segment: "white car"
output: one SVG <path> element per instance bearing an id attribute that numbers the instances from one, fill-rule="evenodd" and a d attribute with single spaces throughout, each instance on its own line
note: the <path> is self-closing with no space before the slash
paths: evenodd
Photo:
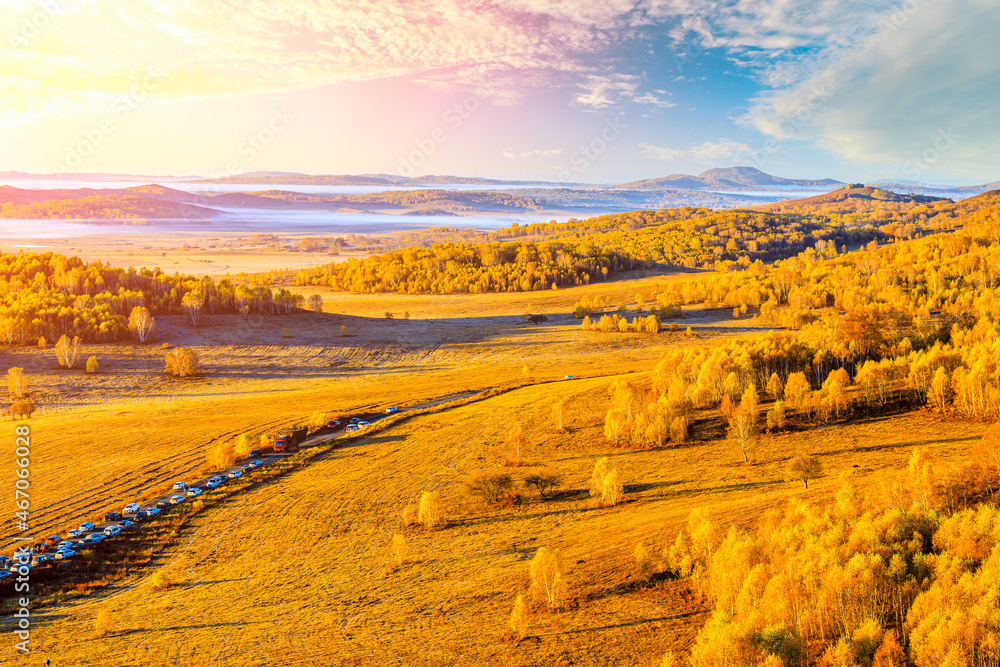
<path id="1" fill-rule="evenodd" d="M 371 423 L 368 421 L 359 421 L 357 425 L 360 428 L 364 428 L 370 426 Z"/>
<path id="2" fill-rule="evenodd" d="M 233 470 L 228 473 L 229 478 L 235 479 L 241 477 L 243 473 L 242 472 L 241 470 Z"/>
<path id="3" fill-rule="evenodd" d="M 110 537 L 114 537 L 120 534 L 122 530 L 122 528 L 118 526 L 109 526 L 104 529 L 104 534 Z"/>
<path id="4" fill-rule="evenodd" d="M 350 424 L 346 427 L 345 432 L 349 433 L 352 432 L 359 430 L 359 426 L 356 424 Z"/>
<path id="5" fill-rule="evenodd" d="M 158 515 L 161 510 L 157 507 L 152 505 L 144 509 L 148 517 L 153 517 Z"/>
<path id="6" fill-rule="evenodd" d="M 395 406 L 391 406 L 387 408 L 386 407 L 385 413 L 388 414 L 394 413 L 398 412 L 399 408 Z"/>
<path id="7" fill-rule="evenodd" d="M 216 478 L 212 478 L 207 480 L 204 486 L 209 489 L 213 489 L 219 487 L 219 482 Z"/>
<path id="8" fill-rule="evenodd" d="M 195 497 L 203 493 L 202 489 L 195 487 L 191 487 L 187 492 L 187 496 L 191 497 Z"/>
<path id="9" fill-rule="evenodd" d="M 91 522 L 85 522 L 80 525 L 78 529 L 82 532 L 88 532 L 94 530 L 95 524 Z"/>
<path id="10" fill-rule="evenodd" d="M 183 490 L 187 489 L 187 483 L 186 483 L 182 481 L 179 481 L 174 483 L 173 488 L 175 490 Z"/>
<path id="11" fill-rule="evenodd" d="M 183 496 L 179 495 L 175 495 L 170 497 L 169 501 L 171 504 L 176 505 L 184 502 L 187 499 Z"/>
<path id="12" fill-rule="evenodd" d="M 57 560 L 69 559 L 75 556 L 75 551 L 69 549 L 64 550 L 60 550 L 55 553 L 54 558 Z"/>
<path id="13" fill-rule="evenodd" d="M 133 514 L 138 511 L 139 511 L 140 507 L 138 503 L 130 503 L 123 508 L 122 514 Z"/>
<path id="14" fill-rule="evenodd" d="M 74 538 L 78 537 L 83 534 L 84 531 L 82 531 L 79 529 L 72 529 L 67 532 L 67 536 L 70 538 Z"/>

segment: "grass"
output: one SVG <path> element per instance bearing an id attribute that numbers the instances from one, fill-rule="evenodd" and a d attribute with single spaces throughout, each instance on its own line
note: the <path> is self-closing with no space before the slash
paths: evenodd
<path id="1" fill-rule="evenodd" d="M 794 497 L 829 503 L 846 475 L 870 499 L 880 499 L 883 486 L 901 477 L 913 446 L 926 446 L 941 466 L 961 460 L 984 426 L 944 420 L 931 411 L 920 411 L 791 431 L 763 438 L 752 463 L 746 466 L 734 444 L 712 436 L 722 427 L 703 426 L 700 439 L 680 447 L 643 450 L 609 448 L 602 437 L 608 378 L 531 385 L 451 409 L 402 418 L 378 432 L 318 454 L 306 465 L 194 515 L 151 569 L 82 599 L 40 610 L 32 647 L 69 664 L 192 664 L 273 665 L 312 664 L 521 665 L 548 664 L 657 664 L 664 651 L 683 653 L 708 615 L 683 582 L 664 580 L 642 585 L 634 581 L 633 551 L 641 539 L 657 547 L 671 540 L 692 509 L 703 506 L 722 523 L 745 524 Z M 506 469 L 519 479 L 542 465 L 561 471 L 565 482 L 546 501 L 525 490 L 520 503 L 488 507 L 463 493 L 461 482 L 475 469 L 500 466 L 506 455 L 505 434 L 515 420 L 523 426 L 530 442 L 523 455 L 533 466 Z M 528 562 L 541 545 L 560 550 L 567 567 L 569 600 L 552 612 L 535 604 L 524 641 L 512 640 L 509 619 L 516 596 L 528 590 Z M 596 457 L 608 456 L 624 477 L 625 501 L 613 509 L 593 505 L 586 490 Z M 427 489 L 440 491 L 447 527 L 435 530 L 400 526 L 400 511 Z M 807 444 L 822 460 L 826 474 L 808 486 L 784 481 L 784 462 Z M 116 622 L 115 636 L 86 640 L 98 609 L 105 609 Z M 408 560 L 387 572 L 387 551 L 396 532 L 406 539 Z M 150 580 L 164 567 L 179 584 L 151 593 Z M 552 427 L 551 405 L 566 400 L 566 433 Z"/>

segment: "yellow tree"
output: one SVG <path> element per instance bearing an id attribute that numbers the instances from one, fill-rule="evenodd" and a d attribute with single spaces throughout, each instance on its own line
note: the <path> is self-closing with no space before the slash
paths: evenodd
<path id="1" fill-rule="evenodd" d="M 749 456 L 754 446 L 758 433 L 758 416 L 748 410 L 745 406 L 742 405 L 734 410 L 729 422 L 729 436 L 739 447 L 746 463 L 749 463 Z"/>
<path id="2" fill-rule="evenodd" d="M 8 369 L 7 380 L 9 394 L 11 400 L 18 400 L 26 398 L 28 394 L 28 384 L 27 377 L 24 375 L 23 368 L 17 367 L 12 367 Z"/>
<path id="3" fill-rule="evenodd" d="M 789 375 L 784 391 L 785 397 L 791 406 L 796 410 L 802 410 L 806 398 L 811 388 L 805 374 L 801 372 L 797 372 Z"/>
<path id="4" fill-rule="evenodd" d="M 137 306 L 132 309 L 129 317 L 128 324 L 129 328 L 138 339 L 140 343 L 144 343 L 155 328 L 155 320 L 148 309 L 142 306 Z"/>
<path id="5" fill-rule="evenodd" d="M 565 595 L 566 587 L 562 560 L 559 552 L 545 547 L 541 547 L 531 561 L 529 567 L 531 585 L 528 593 L 536 599 L 543 600 L 551 607 L 556 607 L 560 605 Z"/>
<path id="6" fill-rule="evenodd" d="M 776 401 L 783 390 L 783 385 L 780 376 L 775 372 L 771 374 L 771 375 L 766 386 L 766 391 L 772 395 L 772 399 Z"/>
<path id="7" fill-rule="evenodd" d="M 80 341 L 79 337 L 74 337 L 71 341 L 65 334 L 59 338 L 54 348 L 57 360 L 60 365 L 68 369 L 72 369 L 75 365 L 80 353 Z"/>

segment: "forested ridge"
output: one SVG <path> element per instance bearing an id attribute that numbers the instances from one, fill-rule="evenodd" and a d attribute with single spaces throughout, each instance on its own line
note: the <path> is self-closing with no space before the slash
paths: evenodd
<path id="1" fill-rule="evenodd" d="M 298 285 L 321 285 L 363 293 L 388 292 L 417 293 L 470 293 L 527 291 L 585 284 L 617 271 L 660 265 L 733 271 L 750 267 L 754 262 L 773 263 L 812 248 L 828 258 L 874 241 L 883 243 L 961 227 L 989 218 L 1000 197 L 997 193 L 988 193 L 957 203 L 944 200 L 904 204 L 876 199 L 850 203 L 847 210 L 825 209 L 821 212 L 779 212 L 736 210 L 713 212 L 708 209 L 686 208 L 631 212 L 558 223 L 515 224 L 508 228 L 484 234 L 454 233 L 462 241 L 436 242 L 446 230 L 406 236 L 414 245 L 361 259 L 354 258 L 298 272 L 295 280 Z"/>
<path id="2" fill-rule="evenodd" d="M 128 317 L 133 308 L 142 306 L 157 314 L 186 312 L 196 324 L 201 312 L 238 312 L 245 317 L 251 312 L 272 313 L 289 312 L 302 305 L 303 298 L 284 289 L 274 290 L 262 284 L 224 279 L 216 283 L 211 279 L 178 274 L 167 274 L 158 269 L 119 268 L 98 262 L 86 263 L 76 257 L 68 257 L 55 253 L 21 253 L 0 255 L 0 344 L 31 344 L 41 337 L 53 341 L 63 335 L 76 336 L 87 342 L 105 342 L 118 340 L 128 335 Z"/>

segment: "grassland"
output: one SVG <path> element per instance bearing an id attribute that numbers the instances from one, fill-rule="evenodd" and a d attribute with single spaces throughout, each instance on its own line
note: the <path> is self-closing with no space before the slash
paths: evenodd
<path id="1" fill-rule="evenodd" d="M 36 620 L 37 650 L 66 664 L 231 664 L 235 665 L 332 664 L 654 664 L 665 650 L 684 650 L 708 614 L 684 583 L 671 580 L 647 587 L 633 585 L 632 551 L 641 539 L 660 546 L 671 540 L 692 509 L 706 506 L 721 523 L 745 523 L 795 497 L 828 503 L 847 475 L 863 494 L 876 498 L 904 472 L 910 449 L 921 444 L 941 463 L 960 460 L 982 431 L 981 425 L 946 422 L 930 411 L 791 432 L 764 439 L 752 465 L 744 465 L 734 445 L 719 437 L 708 414 L 698 440 L 684 447 L 623 451 L 604 445 L 602 430 L 609 378 L 590 378 L 528 386 L 465 406 L 418 417 L 323 456 L 305 468 L 199 514 L 149 570 L 107 589 L 43 610 Z M 530 433 L 526 460 L 558 469 L 566 480 L 557 494 L 545 502 L 525 491 L 522 504 L 490 509 L 463 494 L 461 481 L 474 469 L 498 467 L 506 457 L 504 434 L 515 419 Z M 527 587 L 527 561 L 541 545 L 560 549 L 568 567 L 570 595 L 562 610 L 537 610 L 525 642 L 510 641 L 506 621 L 515 595 Z M 449 526 L 438 530 L 406 529 L 410 558 L 400 569 L 386 573 L 387 547 L 404 505 L 427 489 L 440 489 Z M 596 507 L 587 494 L 587 483 L 595 458 L 606 454 L 624 475 L 626 503 L 612 508 Z M 783 462 L 807 442 L 822 460 L 827 474 L 808 488 L 784 480 Z M 107 638 L 86 639 L 98 608 L 109 610 L 119 629 Z M 561 398 L 567 403 L 567 433 L 559 433 L 551 426 L 550 405 Z M 150 592 L 150 576 L 160 568 L 182 584 L 161 592 Z M 130 416 L 117 414 L 105 420 L 113 427 Z M 520 477 L 533 468 L 511 469 Z"/>
<path id="2" fill-rule="evenodd" d="M 32 422 L 33 522 L 36 533 L 46 535 L 125 504 L 201 467 L 208 445 L 242 432 L 263 433 L 306 420 L 313 410 L 350 415 L 493 386 L 512 389 L 495 397 L 419 416 L 320 456 L 307 466 L 211 506 L 191 519 L 145 568 L 97 590 L 37 600 L 32 648 L 60 665 L 262 665 L 409 664 L 416 665 L 657 664 L 665 650 L 685 651 L 709 613 L 683 580 L 636 585 L 631 554 L 641 539 L 657 549 L 670 542 L 693 508 L 706 508 L 721 524 L 747 524 L 794 497 L 829 503 L 846 476 L 875 504 L 904 472 L 912 447 L 925 445 L 938 466 L 961 462 L 985 427 L 921 411 L 804 428 L 764 437 L 749 466 L 724 435 L 723 420 L 715 411 L 701 412 L 691 444 L 667 448 L 621 449 L 608 446 L 602 434 L 610 381 L 622 377 L 642 386 L 659 356 L 675 345 L 699 346 L 758 331 L 725 311 L 690 308 L 680 321 L 698 336 L 585 333 L 567 313 L 582 296 L 605 295 L 610 302 L 629 301 L 688 274 L 651 275 L 544 293 L 441 297 L 323 293 L 327 315 L 300 314 L 254 321 L 221 315 L 194 329 L 178 318 L 161 318 L 157 344 L 93 346 L 104 370 L 97 377 L 57 369 L 51 350 L 17 348 L 4 352 L 4 362 L 25 367 L 36 386 L 49 393 L 48 408 Z M 463 492 L 462 481 L 475 469 L 505 469 L 521 480 L 534 466 L 506 468 L 506 433 L 516 421 L 528 432 L 527 462 L 560 470 L 564 483 L 550 500 L 520 489 L 520 501 L 489 509 Z M 568 568 L 569 597 L 555 612 L 537 606 L 525 641 L 511 640 L 507 620 L 515 596 L 527 588 L 527 562 L 541 545 L 559 549 Z M 625 503 L 610 508 L 593 505 L 586 488 L 595 461 L 607 455 L 625 478 Z M 434 531 L 399 527 L 402 508 L 429 488 L 441 491 L 448 526 Z M 192 347 L 203 360 L 203 376 L 187 383 L 162 375 L 161 341 Z M 803 447 L 819 455 L 826 474 L 808 487 L 784 480 L 786 460 Z M 409 559 L 400 569 L 386 571 L 388 540 L 401 529 L 408 540 Z M 92 638 L 93 618 L 106 609 L 117 624 L 111 635 Z M 551 406 L 566 400 L 567 432 L 552 427 Z M 156 592 L 150 584 L 160 571 L 178 584 Z M 549 317 L 539 324 L 523 321 L 528 311 Z M 10 644 L 0 648 L 0 663 L 12 659 Z M 11 484 L 10 468 L 3 468 L 0 484 Z M 14 526 L 7 521 L 0 537 L 9 539 Z"/>

